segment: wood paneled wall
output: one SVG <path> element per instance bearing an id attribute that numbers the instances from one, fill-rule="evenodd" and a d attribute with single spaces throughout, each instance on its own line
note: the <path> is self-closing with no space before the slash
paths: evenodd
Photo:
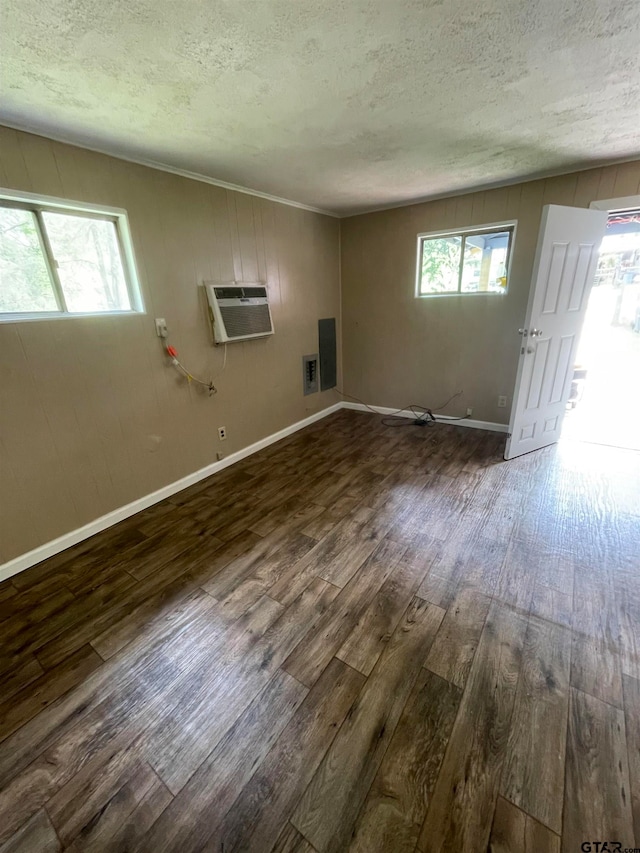
<path id="1" fill-rule="evenodd" d="M 398 408 L 412 403 L 435 407 L 460 390 L 464 392 L 444 413 L 462 416 L 472 406 L 474 419 L 508 424 L 520 345 L 518 330 L 524 320 L 542 209 L 547 203 L 586 207 L 594 200 L 631 196 L 640 192 L 640 161 L 596 169 L 341 220 L 341 242 L 343 305 L 343 348 L 345 391 L 369 403 Z M 469 296 L 415 299 L 417 233 L 475 226 L 514 219 L 518 221 L 508 293 L 504 296 Z M 507 395 L 509 407 L 497 408 L 498 395 Z"/>
<path id="2" fill-rule="evenodd" d="M 317 319 L 340 314 L 339 257 L 339 223 L 335 219 L 162 172 L 10 129 L 0 127 L 0 185 L 8 188 L 120 207 L 128 210 L 146 314 L 118 317 L 63 318 L 0 325 L 0 481 L 2 485 L 0 520 L 0 564 L 213 462 L 219 449 L 226 455 L 336 402 L 332 392 L 302 397 L 301 355 L 317 351 Z M 229 345 L 226 368 L 222 374 L 223 352 L 212 345 L 201 284 L 206 280 L 267 280 L 277 334 L 267 339 Z M 194 386 L 188 386 L 168 364 L 153 324 L 155 316 L 166 317 L 172 342 L 193 374 L 215 379 L 219 394 L 211 398 Z M 226 425 L 228 439 L 221 445 L 216 434 L 218 425 Z"/>

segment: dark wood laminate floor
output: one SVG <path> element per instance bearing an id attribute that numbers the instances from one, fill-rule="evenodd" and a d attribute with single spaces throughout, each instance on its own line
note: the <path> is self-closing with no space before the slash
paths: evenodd
<path id="1" fill-rule="evenodd" d="M 0 727 L 0 851 L 192 851 L 277 853 L 483 851 L 579 851 L 584 841 L 619 841 L 623 848 L 640 844 L 640 454 L 588 445 L 561 445 L 503 463 L 503 436 L 450 426 L 387 428 L 373 415 L 342 411 L 0 585 L 2 640 Z"/>

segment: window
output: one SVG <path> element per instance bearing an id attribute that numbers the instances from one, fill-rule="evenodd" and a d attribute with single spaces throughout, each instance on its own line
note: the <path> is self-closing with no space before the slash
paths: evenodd
<path id="1" fill-rule="evenodd" d="M 515 227 L 513 223 L 459 231 L 418 236 L 417 297 L 461 294 L 504 294 L 507 290 L 508 271 Z"/>
<path id="2" fill-rule="evenodd" d="M 77 204 L 61 200 L 0 191 L 0 321 L 102 313 L 131 313 L 143 310 L 135 269 L 131 240 L 125 211 Z"/>

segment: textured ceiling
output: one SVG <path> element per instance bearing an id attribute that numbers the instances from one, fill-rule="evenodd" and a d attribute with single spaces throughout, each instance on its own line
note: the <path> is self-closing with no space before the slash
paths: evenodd
<path id="1" fill-rule="evenodd" d="M 1 43 L 2 57 L 0 121 L 134 159 L 158 162 L 342 214 L 640 154 L 640 2 L 633 0 L 284 0 L 2 0 Z"/>

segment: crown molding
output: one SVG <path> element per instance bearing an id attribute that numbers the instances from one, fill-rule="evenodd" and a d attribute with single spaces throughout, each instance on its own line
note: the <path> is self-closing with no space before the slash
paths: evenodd
<path id="1" fill-rule="evenodd" d="M 609 160 L 599 160 L 589 164 L 569 166 L 553 170 L 544 171 L 521 176 L 444 192 L 431 195 L 427 195 L 368 208 L 359 209 L 350 213 L 337 214 L 340 219 L 354 218 L 365 215 L 414 206 L 461 196 L 503 188 L 558 177 L 562 177 L 593 170 L 636 162 L 640 160 L 640 151 L 638 154 L 624 158 Z"/>
<path id="2" fill-rule="evenodd" d="M 116 159 L 179 176 L 187 179 L 209 184 L 224 189 L 244 194 L 334 218 L 340 218 L 339 214 L 289 199 L 239 185 L 219 180 L 206 175 L 177 167 L 154 160 L 126 155 L 113 149 L 102 148 L 61 135 L 43 131 L 32 127 L 7 121 L 0 116 L 0 126 L 37 136 L 60 143 L 87 150 Z"/>
<path id="3" fill-rule="evenodd" d="M 87 150 L 120 160 L 215 186 L 221 188 L 338 219 L 345 219 L 398 209 L 466 195 L 514 186 L 520 184 L 570 175 L 611 166 L 622 165 L 640 160 L 640 153 L 627 157 L 610 160 L 602 159 L 586 164 L 561 167 L 557 169 L 543 171 L 440 193 L 424 195 L 409 199 L 358 209 L 352 212 L 338 212 L 313 206 L 246 187 L 216 179 L 207 175 L 187 170 L 154 160 L 126 155 L 117 151 L 99 147 L 58 134 L 54 134 L 23 124 L 8 121 L 0 115 L 0 126 Z"/>

